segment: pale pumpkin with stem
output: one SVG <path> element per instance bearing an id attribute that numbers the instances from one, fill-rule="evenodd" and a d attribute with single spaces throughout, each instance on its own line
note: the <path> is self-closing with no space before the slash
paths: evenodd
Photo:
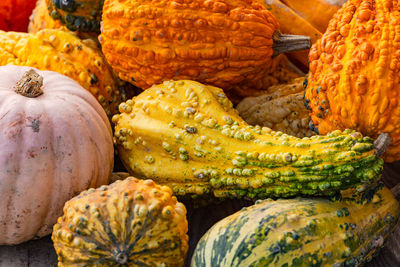
<path id="1" fill-rule="evenodd" d="M 28 67 L 10 66 L 1 66 L 0 71 L 0 193 L 2 199 L 0 203 L 0 244 L 17 244 L 35 238 L 41 237 L 50 233 L 53 225 L 61 214 L 64 203 L 78 193 L 90 187 L 96 187 L 107 183 L 113 166 L 113 149 L 111 128 L 104 110 L 93 96 L 70 78 L 54 72 L 37 70 Z"/>

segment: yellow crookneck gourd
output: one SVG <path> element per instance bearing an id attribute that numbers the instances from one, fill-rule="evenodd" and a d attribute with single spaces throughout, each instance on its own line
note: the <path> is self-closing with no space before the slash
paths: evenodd
<path id="1" fill-rule="evenodd" d="M 375 154 L 373 140 L 356 132 L 348 131 L 336 131 L 326 136 L 316 136 L 301 139 L 257 126 L 251 126 L 244 122 L 221 89 L 186 80 L 164 82 L 163 84 L 154 86 L 131 100 L 126 101 L 119 106 L 120 114 L 113 117 L 115 128 L 115 140 L 121 159 L 131 174 L 141 178 L 150 178 L 161 184 L 170 186 L 177 195 L 200 195 L 212 193 L 217 197 L 240 197 L 245 196 L 250 198 L 281 197 L 300 195 L 330 195 L 351 187 L 361 191 L 379 179 L 383 162 Z M 386 141 L 383 137 L 379 141 Z"/>

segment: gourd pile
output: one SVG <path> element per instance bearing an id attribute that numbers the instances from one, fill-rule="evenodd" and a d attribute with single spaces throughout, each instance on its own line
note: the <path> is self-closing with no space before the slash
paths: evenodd
<path id="1" fill-rule="evenodd" d="M 384 163 L 400 160 L 399 93 L 400 47 L 399 43 L 400 5 L 396 0 L 303 1 L 281 0 L 38 0 L 34 10 L 27 5 L 19 17 L 9 21 L 20 1 L 6 1 L 0 5 L 0 40 L 0 188 L 4 200 L 0 204 L 0 245 L 10 245 L 51 234 L 60 266 L 184 266 L 185 262 L 195 266 L 359 266 L 371 260 L 395 226 L 400 216 L 399 202 L 381 180 Z M 189 246 L 187 211 L 183 202 L 202 203 L 234 198 L 257 200 L 254 204 L 218 222 L 199 241 L 191 259 L 185 259 Z M 128 174 L 112 174 L 115 154 L 121 160 Z"/>

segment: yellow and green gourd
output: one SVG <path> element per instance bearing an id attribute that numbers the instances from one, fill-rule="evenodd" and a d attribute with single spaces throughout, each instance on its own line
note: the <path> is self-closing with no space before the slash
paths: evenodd
<path id="1" fill-rule="evenodd" d="M 352 131 L 336 131 L 324 136 L 316 136 L 301 139 L 265 128 L 248 125 L 239 115 L 221 89 L 186 80 L 164 82 L 145 91 L 138 96 L 119 105 L 120 114 L 113 117 L 115 125 L 115 141 L 121 158 L 131 175 L 141 178 L 150 178 L 161 184 L 170 186 L 176 194 L 194 196 L 212 194 L 219 198 L 234 197 L 263 198 L 270 197 L 287 197 L 299 195 L 332 195 L 346 189 L 354 188 L 358 191 L 363 191 L 377 180 L 382 169 L 383 162 L 375 154 L 374 144 L 372 139 Z"/>
<path id="2" fill-rule="evenodd" d="M 204 235 L 197 245 L 192 260 L 191 267 L 199 267 L 276 266 L 360 266 L 365 262 L 370 260 L 377 250 L 382 246 L 385 239 L 393 229 L 399 217 L 399 204 L 388 188 L 383 187 L 369 199 L 365 199 L 363 203 L 356 203 L 350 200 L 332 201 L 323 198 L 266 200 L 236 213 L 218 222 Z"/>
<path id="3" fill-rule="evenodd" d="M 85 191 L 65 204 L 63 216 L 58 219 L 58 223 L 54 226 L 52 238 L 58 257 L 58 266 L 94 266 L 98 267 L 121 266 L 183 266 L 188 246 L 186 207 L 174 197 L 169 187 L 157 185 L 151 180 L 141 180 L 130 177 L 122 181 L 117 181 L 111 185 Z"/>

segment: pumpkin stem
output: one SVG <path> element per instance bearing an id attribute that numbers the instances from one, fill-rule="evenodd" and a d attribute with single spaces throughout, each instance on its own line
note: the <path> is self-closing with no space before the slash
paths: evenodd
<path id="1" fill-rule="evenodd" d="M 41 88 L 43 84 L 43 77 L 38 74 L 34 69 L 30 69 L 29 71 L 25 72 L 21 79 L 18 81 L 15 87 L 15 92 L 26 97 L 34 98 L 39 96 L 43 94 L 43 92 Z"/>
<path id="2" fill-rule="evenodd" d="M 128 256 L 125 253 L 121 252 L 119 253 L 115 256 L 115 261 L 120 264 L 122 265 L 126 264 L 128 260 Z"/>
<path id="3" fill-rule="evenodd" d="M 375 154 L 376 156 L 381 157 L 384 153 L 388 147 L 391 141 L 389 134 L 385 133 L 381 133 L 378 137 L 374 142 Z"/>
<path id="4" fill-rule="evenodd" d="M 311 45 L 311 40 L 309 36 L 297 35 L 281 34 L 279 31 L 275 32 L 273 38 L 274 42 L 273 47 L 273 56 L 276 56 L 282 53 L 284 53 L 302 50 L 310 49 Z"/>

